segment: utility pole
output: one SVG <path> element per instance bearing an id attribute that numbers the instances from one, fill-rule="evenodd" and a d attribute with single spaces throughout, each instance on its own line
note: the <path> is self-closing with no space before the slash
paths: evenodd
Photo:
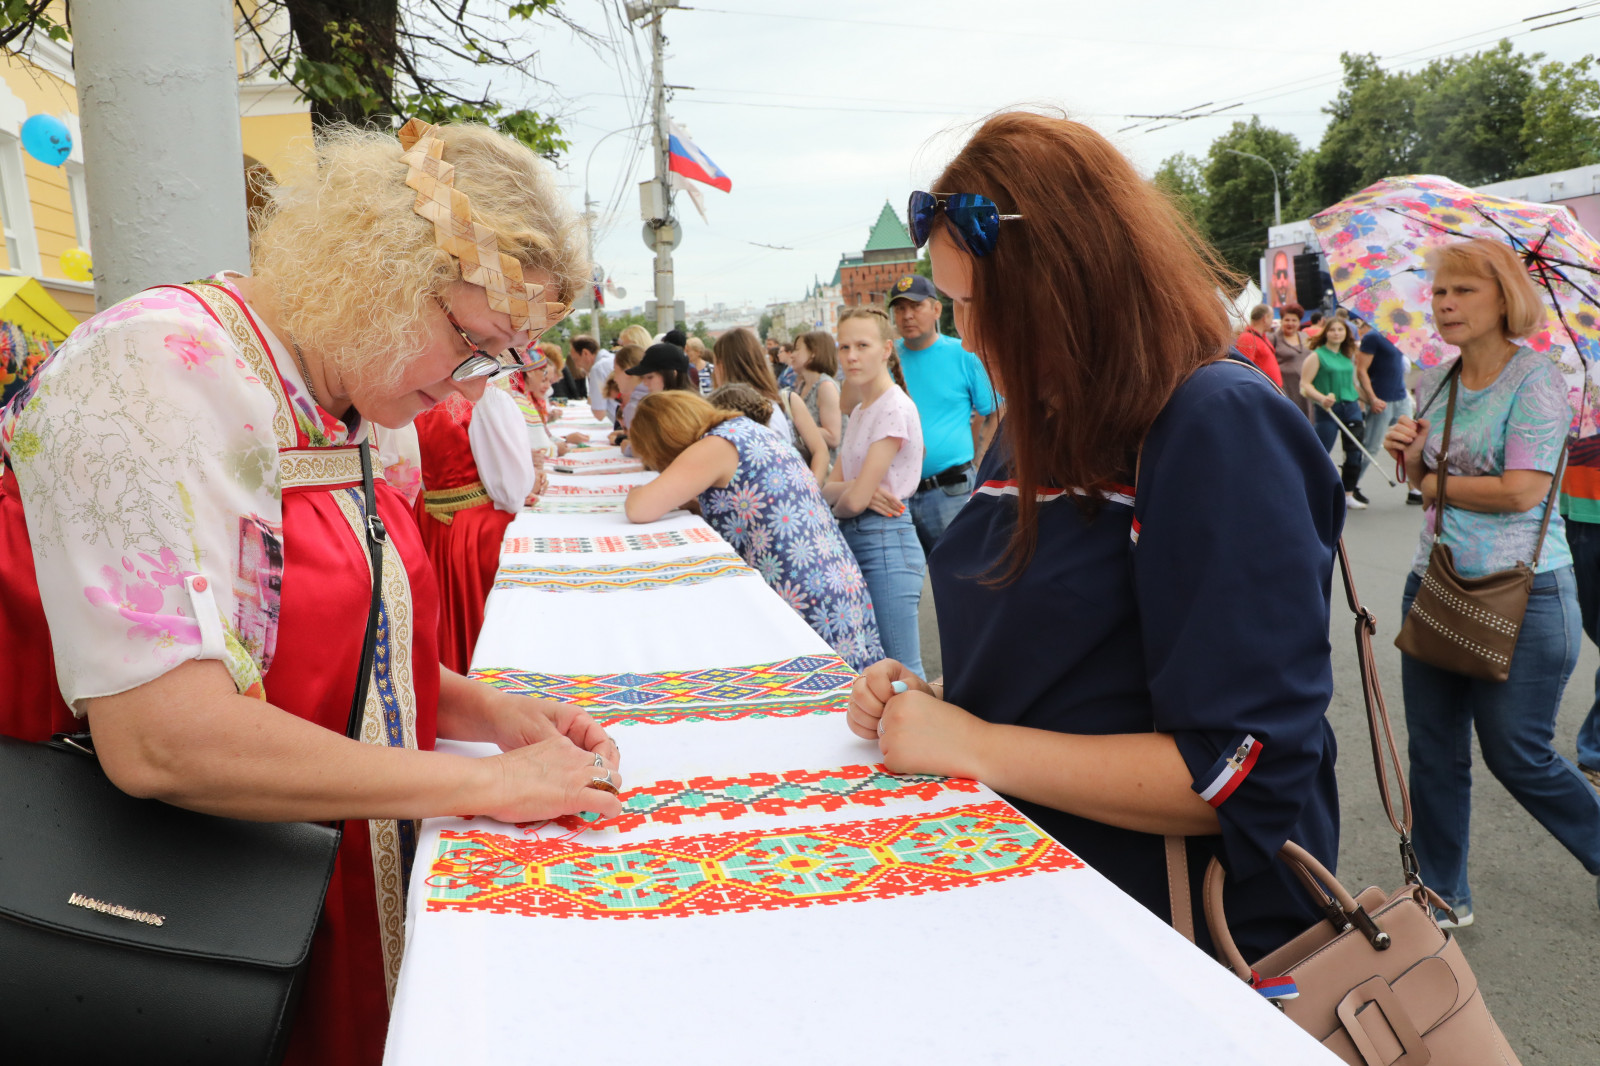
<path id="1" fill-rule="evenodd" d="M 73 32 L 96 278 L 96 306 L 100 310 L 148 286 L 211 274 L 223 269 L 249 270 L 249 248 L 232 9 L 213 0 L 179 0 L 139 5 L 136 18 L 120 0 L 82 0 L 73 6 Z"/>
<path id="2" fill-rule="evenodd" d="M 663 53 L 666 41 L 663 29 L 664 10 L 680 7 L 680 0 L 628 0 L 627 13 L 633 21 L 649 20 L 652 67 L 652 119 L 655 165 L 655 178 L 646 188 L 642 201 L 643 214 L 647 225 L 647 243 L 655 252 L 654 281 L 657 332 L 665 332 L 675 327 L 675 292 L 672 252 L 679 239 L 679 229 L 672 215 L 672 200 L 669 183 L 670 165 L 670 138 L 666 108 Z"/>

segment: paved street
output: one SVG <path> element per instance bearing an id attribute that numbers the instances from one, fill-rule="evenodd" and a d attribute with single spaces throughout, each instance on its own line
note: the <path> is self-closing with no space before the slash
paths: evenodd
<path id="1" fill-rule="evenodd" d="M 1600 917 L 1594 878 L 1538 825 L 1480 765 L 1476 766 L 1471 870 L 1477 923 L 1458 934 L 1491 1009 L 1525 1066 L 1576 1066 L 1600 1062 Z M 1392 891 L 1401 881 L 1394 835 L 1383 812 L 1375 785 L 1350 618 L 1337 580 L 1331 626 L 1337 691 L 1329 713 L 1340 743 L 1339 775 L 1343 824 L 1339 877 L 1353 892 L 1374 883 Z M 1403 582 L 1415 547 L 1421 512 L 1369 470 L 1365 484 L 1374 506 L 1347 518 L 1346 536 L 1360 594 L 1380 620 L 1375 645 L 1382 683 L 1403 753 L 1406 742 L 1398 650 L 1393 647 Z M 1557 728 L 1557 749 L 1572 758 L 1574 735 L 1593 697 L 1593 681 L 1600 656 L 1586 639 L 1576 673 L 1568 688 Z M 931 600 L 925 592 L 923 607 L 923 657 L 930 676 L 937 676 L 941 662 Z"/>

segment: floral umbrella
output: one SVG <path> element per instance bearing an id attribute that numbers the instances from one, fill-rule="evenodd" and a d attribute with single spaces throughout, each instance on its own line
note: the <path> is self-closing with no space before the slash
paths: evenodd
<path id="1" fill-rule="evenodd" d="M 1600 361 L 1600 244 L 1577 224 L 1568 208 L 1523 202 L 1480 193 L 1437 175 L 1387 178 L 1312 217 L 1311 224 L 1328 260 L 1338 302 L 1376 326 L 1418 365 L 1429 368 L 1457 353 L 1436 334 L 1431 315 L 1431 281 L 1423 274 L 1422 253 L 1426 248 L 1479 237 L 1504 241 L 1521 257 L 1547 301 L 1546 323 L 1525 343 L 1555 360 L 1566 376 L 1578 436 L 1595 434 L 1600 392 L 1595 370 Z"/>

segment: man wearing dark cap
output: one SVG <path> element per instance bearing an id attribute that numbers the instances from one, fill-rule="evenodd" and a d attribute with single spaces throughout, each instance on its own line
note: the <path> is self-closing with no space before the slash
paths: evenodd
<path id="1" fill-rule="evenodd" d="M 889 312 L 902 339 L 896 347 L 909 392 L 918 410 L 924 442 L 923 476 L 909 506 L 923 551 L 931 551 L 938 538 L 974 490 L 975 458 L 986 446 L 997 422 L 998 398 L 980 361 L 955 338 L 939 334 L 938 324 L 943 308 L 932 282 L 919 274 L 907 274 L 899 279 L 890 291 Z"/>

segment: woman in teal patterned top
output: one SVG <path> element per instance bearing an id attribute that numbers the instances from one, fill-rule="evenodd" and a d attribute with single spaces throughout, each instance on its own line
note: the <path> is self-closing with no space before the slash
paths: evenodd
<path id="1" fill-rule="evenodd" d="M 1430 556 L 1443 423 L 1449 394 L 1448 375 L 1460 369 L 1449 454 L 1448 500 L 1441 533 L 1462 576 L 1474 577 L 1532 562 L 1552 480 L 1556 476 L 1572 418 L 1565 381 L 1549 357 L 1513 340 L 1540 331 L 1547 314 L 1523 266 L 1505 244 L 1476 239 L 1432 250 L 1427 262 L 1433 277 L 1433 318 L 1441 338 L 1461 349 L 1460 360 L 1425 373 L 1418 390 L 1424 402 L 1417 419 L 1400 418 L 1385 439 L 1385 449 L 1404 462 L 1409 481 L 1424 497 L 1423 529 L 1403 597 L 1403 614 L 1409 612 Z M 1582 631 L 1573 568 L 1561 517 L 1552 516 L 1539 556 L 1533 588 L 1505 683 L 1471 679 L 1402 655 L 1402 678 L 1408 731 L 1416 848 L 1423 878 L 1456 912 L 1450 927 L 1473 923 L 1467 863 L 1473 726 L 1477 729 L 1485 763 L 1512 795 L 1596 877 L 1600 879 L 1600 798 L 1575 766 L 1552 748 L 1553 730 L 1564 687 L 1576 664 Z"/>

